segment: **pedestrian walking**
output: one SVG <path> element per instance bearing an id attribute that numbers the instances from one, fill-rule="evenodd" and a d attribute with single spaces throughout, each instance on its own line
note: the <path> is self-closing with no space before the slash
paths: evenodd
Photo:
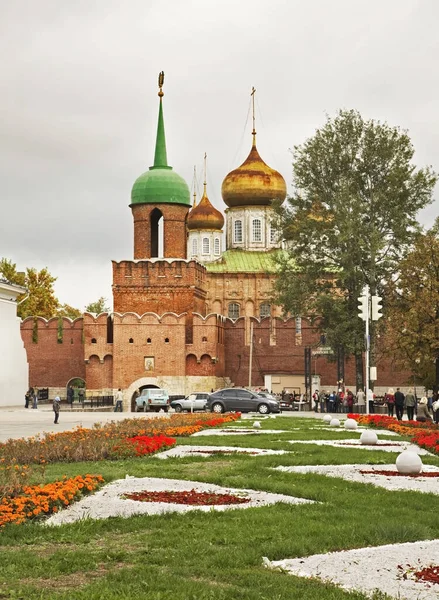
<path id="1" fill-rule="evenodd" d="M 414 419 L 414 415 L 416 400 L 415 396 L 413 392 L 413 388 L 410 388 L 408 392 L 405 396 L 405 407 L 407 411 L 407 416 L 408 420 L 412 420 Z"/>
<path id="2" fill-rule="evenodd" d="M 434 401 L 432 406 L 433 412 L 434 422 L 437 424 L 439 424 L 439 399 L 438 399 Z"/>
<path id="3" fill-rule="evenodd" d="M 37 409 L 38 407 L 38 389 L 36 386 L 34 389 L 32 401 L 33 402 L 32 407 L 32 409 Z"/>
<path id="4" fill-rule="evenodd" d="M 357 393 L 357 398 L 358 412 L 361 414 L 365 412 L 365 394 L 364 392 L 361 388 Z"/>
<path id="5" fill-rule="evenodd" d="M 59 415 L 60 411 L 60 397 L 58 396 L 56 396 L 53 402 L 54 420 L 54 424 L 58 424 Z"/>
<path id="6" fill-rule="evenodd" d="M 400 388 L 397 388 L 397 390 L 394 396 L 395 400 L 395 404 L 396 416 L 399 421 L 401 421 L 403 417 L 404 409 L 405 396 L 400 390 Z"/>
<path id="7" fill-rule="evenodd" d="M 79 388 L 78 393 L 78 401 L 81 403 L 83 403 L 85 399 L 85 392 L 84 388 Z"/>
<path id="8" fill-rule="evenodd" d="M 122 412 L 123 410 L 123 394 L 121 390 L 121 388 L 119 388 L 115 395 L 115 405 L 114 412 Z"/>
<path id="9" fill-rule="evenodd" d="M 389 416 L 394 417 L 395 399 L 394 392 L 393 388 L 389 388 L 388 391 L 385 396 L 385 402 L 387 403 L 388 415 Z"/>

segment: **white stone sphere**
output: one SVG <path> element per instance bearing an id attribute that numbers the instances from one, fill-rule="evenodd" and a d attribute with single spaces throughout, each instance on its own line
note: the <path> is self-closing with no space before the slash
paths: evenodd
<path id="1" fill-rule="evenodd" d="M 360 444 L 367 445 L 376 445 L 378 441 L 378 437 L 376 433 L 375 432 L 370 430 L 363 431 L 360 437 Z"/>
<path id="2" fill-rule="evenodd" d="M 323 421 L 327 423 L 331 423 L 329 422 L 331 421 L 333 417 L 330 415 L 329 414 L 325 414 L 323 417 Z"/>
<path id="3" fill-rule="evenodd" d="M 419 455 L 414 452 L 409 450 L 405 450 L 397 457 L 396 462 L 396 467 L 399 473 L 404 474 L 418 474 L 422 472 L 423 463 Z"/>
<path id="4" fill-rule="evenodd" d="M 332 418 L 329 424 L 332 427 L 339 427 L 340 425 L 340 423 L 339 419 L 335 418 Z"/>
<path id="5" fill-rule="evenodd" d="M 253 428 L 259 429 L 260 427 L 261 429 L 261 425 L 259 421 L 255 421 L 253 424 Z"/>
<path id="6" fill-rule="evenodd" d="M 345 420 L 344 424 L 344 428 L 348 430 L 353 430 L 357 429 L 358 425 L 356 420 L 354 419 L 349 418 Z"/>

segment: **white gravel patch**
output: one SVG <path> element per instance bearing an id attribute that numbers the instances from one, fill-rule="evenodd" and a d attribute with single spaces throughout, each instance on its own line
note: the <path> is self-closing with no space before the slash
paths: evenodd
<path id="1" fill-rule="evenodd" d="M 300 466 L 279 466 L 274 468 L 274 470 L 298 474 L 314 473 L 343 479 L 348 481 L 373 484 L 378 487 L 382 487 L 388 490 L 393 490 L 416 491 L 424 493 L 428 493 L 439 494 L 439 478 L 430 478 L 399 476 L 389 476 L 378 474 L 362 474 L 361 471 L 383 470 L 396 471 L 396 464 L 377 465 L 359 464 L 348 465 Z M 423 465 L 423 472 L 439 472 L 439 468 L 431 465 Z"/>
<path id="2" fill-rule="evenodd" d="M 223 429 L 208 429 L 202 430 L 191 435 L 191 437 L 204 436 L 218 435 L 222 436 L 227 435 L 259 434 L 268 434 L 291 433 L 287 430 L 270 430 L 243 428 L 237 428 L 229 429 L 225 428 Z"/>
<path id="3" fill-rule="evenodd" d="M 128 517 L 139 514 L 155 515 L 171 512 L 184 513 L 195 510 L 206 512 L 267 506 L 280 502 L 291 504 L 307 504 L 314 503 L 314 501 L 296 497 L 253 490 L 228 488 L 216 485 L 190 481 L 156 478 L 137 478 L 128 476 L 124 479 L 115 481 L 105 486 L 93 495 L 86 497 L 62 511 L 51 516 L 45 523 L 49 525 L 58 525 L 75 522 L 86 518 L 95 519 L 102 519 L 119 516 Z M 145 491 L 191 491 L 228 494 L 251 498 L 250 502 L 244 504 L 195 506 L 160 502 L 144 502 L 125 499 L 121 496 L 127 493 Z"/>
<path id="4" fill-rule="evenodd" d="M 379 436 L 395 436 L 399 437 L 399 434 L 393 431 L 388 430 L 384 430 L 372 428 L 358 427 L 355 429 L 348 430 L 343 427 L 345 426 L 339 427 L 325 427 L 313 426 L 306 428 L 310 430 L 329 431 L 338 433 L 342 432 L 351 435 L 357 433 L 361 434 L 365 431 L 374 431 Z"/>
<path id="5" fill-rule="evenodd" d="M 355 446 L 362 449 L 371 450 L 378 450 L 390 452 L 401 452 L 404 450 L 409 450 L 418 454 L 419 455 L 427 455 L 432 456 L 432 454 L 426 450 L 408 442 L 400 441 L 378 440 L 377 445 L 365 445 L 361 444 L 359 439 L 345 439 L 341 440 L 288 440 L 288 443 L 293 444 L 304 444 L 327 445 L 335 447 L 345 448 L 349 449 Z"/>
<path id="6" fill-rule="evenodd" d="M 227 446 L 195 446 L 181 445 L 153 455 L 157 458 L 183 457 L 190 456 L 208 457 L 212 456 L 209 452 L 236 453 L 242 453 L 247 454 L 250 456 L 279 455 L 288 453 L 288 451 L 282 450 L 259 449 L 255 448 L 247 448 Z"/>
<path id="7" fill-rule="evenodd" d="M 317 577 L 326 582 L 331 582 L 349 590 L 356 590 L 371 596 L 374 591 L 379 590 L 399 600 L 437 600 L 439 593 L 439 585 L 416 581 L 410 578 L 404 580 L 403 575 L 412 566 L 419 570 L 426 567 L 439 565 L 439 540 L 410 543 L 395 544 L 322 554 L 301 558 L 272 561 L 264 558 L 263 562 L 269 568 L 286 570 L 289 574 L 301 577 Z"/>

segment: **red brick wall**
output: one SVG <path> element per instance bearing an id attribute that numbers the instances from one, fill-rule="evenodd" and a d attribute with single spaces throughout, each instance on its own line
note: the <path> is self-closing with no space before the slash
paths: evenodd
<path id="1" fill-rule="evenodd" d="M 85 378 L 84 347 L 82 342 L 83 320 L 78 318 L 73 322 L 66 318 L 62 319 L 63 327 L 63 343 L 58 343 L 58 318 L 47 321 L 42 318 L 37 318 L 38 332 L 38 339 L 37 343 L 32 342 L 33 335 L 34 319 L 31 317 L 24 320 L 21 325 L 21 334 L 27 354 L 29 365 L 29 384 L 38 387 L 64 387 L 73 377 Z"/>
<path id="2" fill-rule="evenodd" d="M 157 208 L 162 212 L 164 221 L 164 227 L 163 254 L 165 258 L 186 258 L 186 218 L 190 207 L 181 205 L 169 204 L 161 204 L 157 205 L 147 204 L 131 205 L 134 222 L 134 259 L 146 259 L 151 258 L 151 228 L 150 217 L 152 212 Z"/>
<path id="3" fill-rule="evenodd" d="M 166 312 L 174 312 L 178 314 L 185 312 L 198 312 L 205 315 L 205 292 L 206 268 L 195 261 L 174 260 L 169 262 L 164 260 L 157 259 L 152 261 L 143 260 L 139 262 L 127 261 L 113 262 L 113 289 L 114 311 L 119 313 L 134 312 L 141 315 L 147 312 L 153 312 L 160 315 Z"/>

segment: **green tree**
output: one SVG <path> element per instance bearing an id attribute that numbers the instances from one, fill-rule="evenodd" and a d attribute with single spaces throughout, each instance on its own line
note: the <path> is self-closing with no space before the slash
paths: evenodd
<path id="1" fill-rule="evenodd" d="M 412 249 L 399 266 L 398 276 L 386 290 L 387 310 L 389 326 L 385 336 L 385 346 L 389 354 L 396 358 L 400 365 L 410 370 L 413 374 L 416 382 L 422 383 L 426 389 L 438 389 L 439 383 L 439 240 L 437 227 L 425 233 L 417 236 Z"/>
<path id="2" fill-rule="evenodd" d="M 104 297 L 100 297 L 98 300 L 89 304 L 85 307 L 85 312 L 87 312 L 99 314 L 107 312 L 110 312 L 110 308 L 107 304 L 108 300 Z"/>
<path id="3" fill-rule="evenodd" d="M 23 286 L 25 285 L 25 273 L 17 272 L 16 264 L 9 260 L 5 258 L 0 258 L 0 277 L 5 280 L 12 284 Z"/>
<path id="4" fill-rule="evenodd" d="M 398 128 L 372 120 L 364 121 L 359 112 L 342 110 L 302 145 L 294 148 L 293 161 L 294 193 L 283 205 L 276 205 L 277 224 L 288 249 L 278 257 L 279 275 L 276 286 L 276 298 L 286 312 L 311 318 L 326 336 L 327 342 L 335 349 L 343 346 L 346 355 L 355 354 L 357 359 L 357 385 L 362 371 L 362 352 L 364 345 L 364 324 L 358 317 L 357 299 L 366 283 L 373 294 L 380 293 L 395 271 L 400 261 L 406 254 L 414 235 L 419 228 L 416 219 L 417 212 L 431 202 L 437 175 L 430 167 L 417 170 L 412 162 L 414 150 L 408 134 Z M 372 328 L 372 343 L 376 331 Z"/>

